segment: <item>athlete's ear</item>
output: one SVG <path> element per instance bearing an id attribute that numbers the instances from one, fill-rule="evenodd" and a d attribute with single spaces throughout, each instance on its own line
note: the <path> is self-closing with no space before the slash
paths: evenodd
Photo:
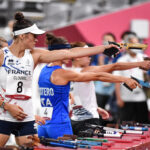
<path id="1" fill-rule="evenodd" d="M 24 40 L 25 36 L 25 34 L 21 34 L 20 36 L 19 34 L 19 38 L 22 40 Z"/>

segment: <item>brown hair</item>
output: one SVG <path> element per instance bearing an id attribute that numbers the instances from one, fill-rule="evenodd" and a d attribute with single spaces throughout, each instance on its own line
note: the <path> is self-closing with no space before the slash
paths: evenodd
<path id="1" fill-rule="evenodd" d="M 14 16 L 15 21 L 13 25 L 13 32 L 19 30 L 32 26 L 33 24 L 30 20 L 26 19 L 25 18 L 22 12 L 16 12 Z"/>
<path id="2" fill-rule="evenodd" d="M 46 44 L 49 45 L 54 45 L 65 44 L 69 42 L 63 37 L 59 36 L 55 36 L 53 33 L 49 32 L 46 34 Z"/>
<path id="3" fill-rule="evenodd" d="M 72 48 L 79 47 L 83 47 L 87 44 L 84 42 L 72 42 L 71 45 Z"/>

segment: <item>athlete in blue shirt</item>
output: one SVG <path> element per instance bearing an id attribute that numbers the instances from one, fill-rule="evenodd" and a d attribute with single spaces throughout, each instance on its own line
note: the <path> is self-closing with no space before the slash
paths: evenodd
<path id="1" fill-rule="evenodd" d="M 57 137 L 62 136 L 65 134 L 72 134 L 72 129 L 69 116 L 68 107 L 70 86 L 70 82 L 65 82 L 64 80 L 64 84 L 57 76 L 57 74 L 62 73 L 63 73 L 63 69 L 62 69 L 61 65 L 57 65 L 53 64 L 53 66 L 50 66 L 46 65 L 42 70 L 39 79 L 40 94 L 41 102 L 41 107 L 42 105 L 41 112 L 41 116 L 47 119 L 46 124 L 42 126 L 39 126 L 38 131 L 38 133 L 39 137 L 43 136 L 48 138 L 48 137 L 57 139 Z M 56 74 L 56 80 L 55 78 L 54 74 L 55 76 Z M 56 81 L 59 80 L 59 82 Z"/>
<path id="2" fill-rule="evenodd" d="M 38 84 L 39 84 L 40 91 L 41 111 L 41 116 L 45 118 L 46 121 L 45 124 L 38 127 L 38 136 L 41 137 L 43 136 L 47 138 L 53 138 L 57 139 L 57 138 L 62 136 L 65 134 L 72 134 L 72 129 L 69 116 L 69 109 L 68 111 L 69 103 L 69 102 L 70 81 L 77 82 L 86 82 L 94 80 L 100 80 L 106 82 L 124 82 L 130 87 L 134 89 L 137 86 L 139 86 L 137 82 L 129 78 L 125 78 L 120 76 L 115 76 L 106 72 L 110 72 L 114 69 L 115 70 L 114 66 L 110 65 L 106 67 L 106 66 L 97 67 L 92 70 L 93 66 L 92 65 L 90 70 L 90 66 L 86 67 L 89 68 L 89 71 L 78 72 L 72 71 L 74 70 L 63 69 L 62 66 L 63 63 L 66 63 L 67 60 L 60 60 L 62 61 L 57 61 L 49 64 L 44 67 L 41 72 L 40 75 Z M 60 37 L 53 37 L 53 35 L 49 34 L 47 36 L 48 43 L 46 43 L 50 46 L 50 50 L 57 48 L 57 49 L 68 48 L 69 44 L 63 39 Z M 101 113 L 100 113 L 106 120 L 109 116 L 109 115 L 104 109 L 101 109 Z M 88 58 L 82 63 L 86 63 L 86 65 L 89 65 L 89 60 Z M 52 43 L 50 39 L 55 39 L 55 42 L 56 43 Z M 132 67 L 136 67 L 137 66 L 132 65 Z M 121 64 L 120 68 L 123 68 Z M 51 45 L 48 44 L 50 43 Z M 117 65 L 116 68 L 117 70 Z"/>
<path id="3" fill-rule="evenodd" d="M 69 109 L 68 111 L 69 103 L 70 80 L 71 81 L 76 82 L 85 82 L 95 80 L 99 80 L 107 82 L 107 81 L 112 82 L 124 82 L 130 86 L 130 87 L 134 88 L 138 85 L 137 82 L 129 78 L 119 76 L 115 76 L 111 74 L 103 72 L 79 72 L 79 73 L 72 70 L 67 70 L 62 68 L 62 64 L 63 64 L 65 60 L 63 61 L 59 61 L 46 65 L 42 70 L 39 77 L 39 82 L 41 105 L 41 117 L 45 117 L 46 121 L 45 125 L 42 125 L 38 127 L 38 136 L 41 137 L 43 136 L 47 138 L 52 138 L 57 139 L 57 138 L 62 136 L 65 134 L 72 134 L 72 129 L 69 116 Z M 103 112 L 107 119 L 110 115 L 104 110 L 103 111 Z"/>

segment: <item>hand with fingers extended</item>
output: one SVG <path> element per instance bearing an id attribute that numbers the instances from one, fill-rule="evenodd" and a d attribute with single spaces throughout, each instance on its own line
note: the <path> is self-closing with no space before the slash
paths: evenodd
<path id="1" fill-rule="evenodd" d="M 150 58 L 149 60 L 145 59 L 145 61 L 141 62 L 141 64 L 139 68 L 147 71 L 150 70 Z"/>
<path id="2" fill-rule="evenodd" d="M 4 106 L 5 110 L 6 110 L 16 119 L 21 121 L 25 119 L 27 116 L 27 114 L 23 112 L 25 111 L 19 106 L 15 104 L 13 104 L 5 103 L 5 108 Z"/>
<path id="3" fill-rule="evenodd" d="M 132 91 L 134 89 L 138 86 L 140 88 L 141 88 L 140 84 L 135 80 L 131 78 L 126 78 L 124 83 L 124 87 L 125 86 L 130 90 Z"/>

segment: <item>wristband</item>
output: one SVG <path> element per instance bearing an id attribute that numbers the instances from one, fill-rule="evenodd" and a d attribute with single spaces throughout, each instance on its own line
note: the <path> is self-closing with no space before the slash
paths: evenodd
<path id="1" fill-rule="evenodd" d="M 3 101 L 0 107 L 4 109 L 5 103 L 4 101 Z"/>

